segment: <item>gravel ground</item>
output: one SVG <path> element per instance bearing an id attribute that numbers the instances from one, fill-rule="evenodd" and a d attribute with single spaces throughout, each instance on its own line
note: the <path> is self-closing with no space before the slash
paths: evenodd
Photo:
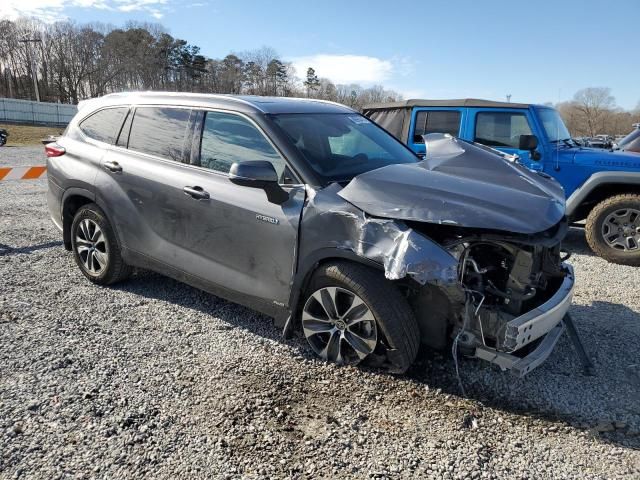
<path id="1" fill-rule="evenodd" d="M 584 376 L 571 345 L 564 337 L 548 361 L 522 381 L 478 361 L 462 360 L 461 371 L 468 398 L 460 396 L 450 355 L 425 351 L 407 376 L 396 377 L 370 370 L 337 367 L 317 361 L 302 339 L 283 340 L 268 318 L 153 273 L 143 272 L 116 287 L 100 288 L 86 281 L 61 245 L 61 236 L 49 220 L 46 208 L 46 181 L 0 182 L 0 478 L 275 478 L 640 478 L 640 316 L 640 269 L 614 265 L 590 255 L 580 230 L 571 231 L 569 239 L 578 280 L 573 316 L 596 366 L 597 376 Z M 41 148 L 0 148 L 0 165 L 39 164 L 44 159 Z"/>

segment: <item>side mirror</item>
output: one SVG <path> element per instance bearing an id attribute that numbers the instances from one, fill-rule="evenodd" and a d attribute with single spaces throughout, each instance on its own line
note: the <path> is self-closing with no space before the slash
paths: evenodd
<path id="1" fill-rule="evenodd" d="M 289 198 L 289 194 L 281 188 L 278 182 L 278 176 L 272 164 L 267 161 L 247 161 L 243 162 L 236 162 L 230 167 L 229 178 L 232 183 L 242 186 L 262 189 L 266 192 L 268 201 L 277 204 L 282 204 Z"/>
<path id="2" fill-rule="evenodd" d="M 534 135 L 520 135 L 519 140 L 519 149 L 524 150 L 531 151 L 537 148 L 538 144 L 538 138 Z"/>
<path id="3" fill-rule="evenodd" d="M 520 135 L 519 140 L 519 150 L 525 150 L 531 152 L 531 159 L 536 161 L 540 160 L 541 156 L 539 152 L 535 151 L 538 146 L 538 140 L 537 136 L 533 135 Z"/>

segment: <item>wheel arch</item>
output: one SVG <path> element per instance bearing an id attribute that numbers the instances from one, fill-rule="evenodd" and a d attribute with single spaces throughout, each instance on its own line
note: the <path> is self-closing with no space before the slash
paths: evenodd
<path id="1" fill-rule="evenodd" d="M 71 251 L 71 226 L 76 212 L 84 205 L 95 202 L 95 196 L 91 191 L 81 188 L 73 187 L 65 190 L 62 201 L 62 213 L 63 235 L 63 241 L 65 249 Z"/>
<path id="2" fill-rule="evenodd" d="M 582 220 L 586 218 L 593 207 L 602 201 L 612 196 L 629 193 L 630 194 L 640 194 L 640 172 L 600 172 L 593 175 L 567 199 L 566 206 L 566 214 L 574 221 Z"/>
<path id="3" fill-rule="evenodd" d="M 298 269 L 294 277 L 290 294 L 289 305 L 290 314 L 293 319 L 296 319 L 301 307 L 301 300 L 303 293 L 307 288 L 314 272 L 321 266 L 327 263 L 337 261 L 348 261 L 361 264 L 379 270 L 384 276 L 384 267 L 380 264 L 364 257 L 361 257 L 351 250 L 331 248 L 324 248 L 307 255 L 299 264 Z"/>

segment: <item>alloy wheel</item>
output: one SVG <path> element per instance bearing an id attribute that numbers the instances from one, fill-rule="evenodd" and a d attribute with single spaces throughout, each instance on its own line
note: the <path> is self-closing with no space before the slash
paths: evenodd
<path id="1" fill-rule="evenodd" d="M 315 352 L 326 361 L 330 361 L 340 364 L 356 364 L 373 352 L 377 344 L 377 330 L 376 321 L 373 314 L 367 305 L 359 296 L 348 290 L 338 287 L 324 287 L 314 292 L 305 303 L 302 314 L 302 324 L 305 337 Z"/>
<path id="2" fill-rule="evenodd" d="M 628 208 L 619 209 L 608 215 L 605 219 L 602 225 L 602 236 L 609 247 L 625 251 L 637 251 L 640 247 L 640 210 Z"/>
<path id="3" fill-rule="evenodd" d="M 108 263 L 108 255 L 105 235 L 100 228 L 97 223 L 90 219 L 84 218 L 78 225 L 75 240 L 75 247 L 84 269 L 92 275 L 97 276 L 101 274 L 106 268 Z"/>

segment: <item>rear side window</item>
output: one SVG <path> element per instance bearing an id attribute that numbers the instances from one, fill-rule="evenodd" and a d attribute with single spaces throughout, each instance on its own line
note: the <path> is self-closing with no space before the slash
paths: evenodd
<path id="1" fill-rule="evenodd" d="M 519 135 L 528 135 L 532 134 L 526 115 L 518 112 L 482 112 L 477 114 L 476 121 L 475 141 L 488 146 L 519 148 Z"/>
<path id="2" fill-rule="evenodd" d="M 461 112 L 454 110 L 444 110 L 442 111 L 421 111 L 417 112 L 416 117 L 414 133 L 414 143 L 424 143 L 422 135 L 433 133 L 446 133 L 455 136 L 459 135 L 460 120 Z"/>
<path id="3" fill-rule="evenodd" d="M 128 144 L 128 149 L 157 156 L 167 159 L 182 162 L 184 145 L 189 123 L 190 110 L 166 107 L 137 107 L 132 121 Z"/>
<path id="4" fill-rule="evenodd" d="M 129 108 L 121 107 L 123 108 L 111 108 L 98 111 L 82 121 L 79 125 L 80 130 L 88 137 L 109 144 L 113 144 L 122 124 L 122 122 Z"/>
<path id="5" fill-rule="evenodd" d="M 265 160 L 272 163 L 279 177 L 282 177 L 285 167 L 284 160 L 258 129 L 248 120 L 238 115 L 218 112 L 206 112 L 201 142 L 200 166 L 223 173 L 228 173 L 232 164 L 236 162 L 260 160 Z"/>

